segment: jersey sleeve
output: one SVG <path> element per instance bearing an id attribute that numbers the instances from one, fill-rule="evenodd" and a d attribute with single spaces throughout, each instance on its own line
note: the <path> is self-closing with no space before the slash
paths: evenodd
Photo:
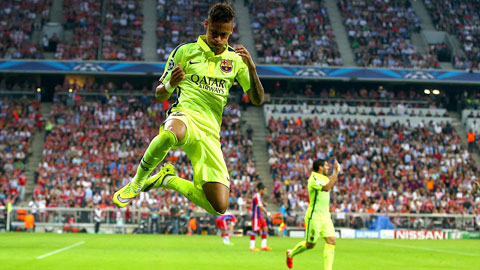
<path id="1" fill-rule="evenodd" d="M 165 84 L 170 80 L 171 74 L 171 73 L 178 63 L 182 63 L 181 67 L 183 67 L 185 63 L 183 63 L 183 59 L 185 48 L 185 44 L 181 44 L 175 48 L 170 54 L 165 66 L 164 72 L 160 78 L 159 81 L 164 84 Z"/>
<path id="2" fill-rule="evenodd" d="M 313 189 L 321 190 L 323 187 L 323 186 L 327 185 L 330 180 L 329 181 L 328 177 L 320 177 L 312 176 L 313 180 L 312 178 L 311 184 L 310 184 Z"/>
<path id="3" fill-rule="evenodd" d="M 236 80 L 238 81 L 242 88 L 245 93 L 250 89 L 250 77 L 248 68 L 244 62 L 242 61 L 244 60 L 241 60 L 237 62 L 241 63 L 240 64 L 240 68 L 236 76 Z"/>

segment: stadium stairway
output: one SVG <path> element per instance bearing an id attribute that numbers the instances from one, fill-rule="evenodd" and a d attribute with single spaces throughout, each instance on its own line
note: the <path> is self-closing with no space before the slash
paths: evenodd
<path id="1" fill-rule="evenodd" d="M 460 114 L 456 112 L 449 112 L 449 113 L 452 118 L 453 119 L 452 124 L 461 140 L 462 146 L 466 149 L 468 149 L 467 138 L 467 131 L 465 127 L 461 121 L 461 114 Z M 477 167 L 480 167 L 480 156 L 478 152 L 474 151 L 471 155 L 471 156 L 475 162 Z"/>
<path id="2" fill-rule="evenodd" d="M 156 2 L 155 0 L 143 0 L 143 14 L 144 18 L 142 28 L 144 32 L 143 37 L 142 44 L 143 56 L 146 61 L 157 61 L 157 55 L 156 51 L 157 47 L 156 30 L 157 23 Z"/>
<path id="3" fill-rule="evenodd" d="M 251 21 L 248 7 L 243 5 L 244 1 L 234 1 L 233 5 L 236 15 L 236 22 L 238 25 L 239 43 L 243 45 L 248 51 L 251 55 L 254 61 L 257 62 L 257 53 L 255 48 L 255 44 L 252 30 L 251 25 Z"/>
<path id="4" fill-rule="evenodd" d="M 418 17 L 421 18 L 421 23 L 422 31 L 419 33 L 412 33 L 412 43 L 420 54 L 428 54 L 428 45 L 423 35 L 423 31 L 436 31 L 432 21 L 429 13 L 425 6 L 423 1 L 419 0 L 411 1 L 412 7 L 415 11 Z M 448 62 L 439 62 L 440 67 L 443 69 L 453 69 L 452 63 Z M 452 44 L 454 51 L 458 49 L 457 45 Z"/>
<path id="5" fill-rule="evenodd" d="M 58 23 L 62 23 L 63 13 L 62 7 L 63 5 L 63 0 L 53 0 L 50 14 L 50 22 Z"/>
<path id="6" fill-rule="evenodd" d="M 415 0 L 410 2 L 412 5 L 412 7 L 419 18 L 421 18 L 421 22 L 422 30 L 425 31 L 434 31 L 436 30 L 431 19 L 430 15 L 427 10 L 422 0 Z"/>
<path id="7" fill-rule="evenodd" d="M 462 50 L 462 46 L 456 35 L 452 34 L 448 34 L 448 37 L 451 44 L 453 48 L 453 55 L 457 55 L 461 57 L 464 57 L 465 55 L 464 51 Z"/>
<path id="8" fill-rule="evenodd" d="M 32 198 L 33 192 L 35 186 L 34 177 L 36 170 L 37 172 L 38 165 L 41 161 L 43 149 L 45 142 L 45 129 L 35 132 L 33 138 L 31 148 L 32 146 L 32 155 L 28 160 L 26 166 L 27 170 L 26 174 L 27 178 L 27 181 L 25 189 L 25 196 L 23 202 L 20 202 L 20 205 L 27 205 Z M 49 118 L 51 109 L 52 103 L 41 103 L 42 107 L 40 111 L 45 119 Z"/>
<path id="9" fill-rule="evenodd" d="M 252 137 L 253 145 L 252 149 L 255 162 L 256 169 L 262 181 L 267 188 L 267 193 L 264 199 L 267 202 L 269 211 L 278 211 L 280 206 L 281 205 L 275 205 L 271 199 L 273 184 L 274 181 L 270 172 L 270 166 L 268 162 L 269 157 L 268 156 L 265 139 L 267 134 L 264 117 L 263 106 L 260 107 L 256 106 L 250 106 L 246 111 L 242 111 L 242 122 L 246 123 L 242 125 L 244 134 L 249 125 L 254 131 Z"/>
<path id="10" fill-rule="evenodd" d="M 337 44 L 338 44 L 339 52 L 343 61 L 343 66 L 356 66 L 354 55 L 350 44 L 346 30 L 342 22 L 342 17 L 339 10 L 337 6 L 337 0 L 325 0 L 325 5 L 327 9 L 328 15 L 333 29 Z"/>
<path id="11" fill-rule="evenodd" d="M 38 43 L 41 43 L 43 38 L 44 34 L 49 32 L 48 28 L 55 26 L 53 25 L 61 26 L 64 15 L 63 10 L 63 0 L 53 0 L 49 16 L 49 22 L 43 28 L 38 31 L 39 33 L 39 38 Z M 52 52 L 44 52 L 45 59 L 54 59 L 56 53 Z M 61 40 L 70 38 L 69 39 L 71 40 L 71 36 L 65 37 L 64 34 L 65 31 L 61 31 L 59 36 Z"/>

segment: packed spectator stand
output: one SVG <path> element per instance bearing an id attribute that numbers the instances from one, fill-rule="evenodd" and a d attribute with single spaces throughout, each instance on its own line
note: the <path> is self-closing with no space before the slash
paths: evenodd
<path id="1" fill-rule="evenodd" d="M 434 54 L 421 55 L 416 50 L 414 46 L 410 41 L 412 33 L 421 31 L 421 25 L 420 20 L 411 6 L 410 1 L 397 0 L 391 1 L 380 1 L 368 0 L 364 1 L 344 0 L 339 0 L 338 6 L 343 16 L 346 29 L 355 57 L 357 64 L 361 66 L 370 67 L 409 68 L 438 68 L 438 62 Z"/>
<path id="2" fill-rule="evenodd" d="M 133 1 L 107 1 L 107 7 L 105 24 L 103 28 L 103 45 L 102 58 L 106 60 L 126 60 L 131 61 L 138 60 L 142 60 L 142 42 L 143 34 L 142 25 L 143 21 L 142 6 L 142 1 L 138 0 Z"/>
<path id="3" fill-rule="evenodd" d="M 25 186 L 27 182 L 26 173 L 26 164 L 27 160 L 32 153 L 31 146 L 32 138 L 37 129 L 42 129 L 42 116 L 39 111 L 39 103 L 35 100 L 30 100 L 22 98 L 16 99 L 2 97 L 0 100 L 0 206 L 4 206 L 10 203 L 14 204 L 25 199 Z"/>
<path id="4" fill-rule="evenodd" d="M 343 64 L 328 16 L 324 4 L 319 1 L 313 1 L 309 0 L 301 1 L 251 1 L 249 8 L 252 22 L 251 26 L 253 33 L 257 53 L 260 63 L 273 64 L 309 65 L 328 66 L 340 66 Z"/>
<path id="5" fill-rule="evenodd" d="M 268 130 L 267 143 L 271 170 L 275 181 L 273 198 L 290 212 L 296 211 L 304 212 L 308 204 L 308 194 L 306 184 L 314 159 L 319 158 L 327 159 L 338 158 L 343 165 L 344 174 L 339 177 L 339 182 L 332 193 L 331 211 L 337 213 L 415 213 L 476 214 L 480 208 L 480 196 L 474 197 L 473 182 L 479 179 L 480 173 L 466 148 L 461 145 L 461 140 L 451 124 L 439 115 L 432 112 L 429 117 L 421 116 L 422 121 L 415 121 L 410 112 L 418 116 L 423 109 L 417 108 L 402 110 L 394 108 L 393 112 L 401 112 L 397 121 L 385 121 L 392 115 L 378 113 L 381 107 L 367 108 L 366 112 L 373 111 L 378 112 L 364 115 L 354 113 L 347 114 L 346 111 L 354 111 L 359 108 L 349 108 L 347 104 L 343 106 L 330 106 L 334 113 L 330 112 L 329 106 L 307 105 L 308 110 L 298 112 L 299 105 L 267 105 L 265 109 Z M 350 219 L 335 221 L 358 228 L 369 226 L 369 220 L 356 219 L 350 215 Z M 407 219 L 394 219 L 395 225 L 407 226 Z M 301 225 L 303 220 L 294 215 L 291 222 Z M 440 224 L 445 228 L 453 224 Z M 441 112 L 443 109 L 426 109 Z M 327 107 L 326 113 L 320 112 Z"/>
<path id="6" fill-rule="evenodd" d="M 480 7 L 480 1 L 476 0 L 457 0 L 453 1 L 449 0 L 434 1 L 430 0 L 424 0 L 425 6 L 429 12 L 435 26 L 439 30 L 445 31 L 451 34 L 456 35 L 460 42 L 465 55 L 464 57 L 457 55 L 454 56 L 453 63 L 454 67 L 458 69 L 467 69 L 478 68 L 478 64 L 480 60 L 480 51 L 478 48 L 480 44 L 479 36 L 480 32 L 478 28 L 479 23 Z"/>
<path id="7" fill-rule="evenodd" d="M 52 0 L 40 0 L 36 1 L 32 0 L 19 1 L 11 0 L 2 0 L 0 3 L 0 58 L 11 59 L 21 59 L 23 58 L 44 59 L 44 51 L 42 46 L 33 42 L 33 31 L 41 29 L 48 20 L 50 9 L 52 4 Z"/>
<path id="8" fill-rule="evenodd" d="M 55 59 L 62 59 L 89 60 L 94 60 L 98 58 L 98 49 L 100 45 L 100 37 L 102 29 L 101 21 L 102 23 L 102 3 L 98 1 L 86 0 L 65 0 L 63 3 L 64 21 L 65 29 L 73 31 L 73 36 L 71 42 L 58 42 L 56 48 Z"/>

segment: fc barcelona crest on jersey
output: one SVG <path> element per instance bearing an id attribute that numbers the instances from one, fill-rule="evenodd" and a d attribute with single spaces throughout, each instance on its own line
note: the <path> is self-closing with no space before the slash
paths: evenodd
<path id="1" fill-rule="evenodd" d="M 232 71 L 233 67 L 233 61 L 231 60 L 222 59 L 221 61 L 221 65 L 220 66 L 222 71 L 226 72 L 227 73 Z"/>

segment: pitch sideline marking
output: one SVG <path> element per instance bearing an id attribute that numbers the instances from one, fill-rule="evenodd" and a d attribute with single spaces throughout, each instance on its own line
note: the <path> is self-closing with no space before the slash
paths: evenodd
<path id="1" fill-rule="evenodd" d="M 438 252 L 443 253 L 447 253 L 461 255 L 477 257 L 480 257 L 480 255 L 479 254 L 467 253 L 463 252 L 449 251 L 445 250 L 437 249 L 422 247 L 416 247 L 405 245 L 394 244 L 378 242 L 372 242 L 362 241 L 365 243 L 372 243 L 385 245 L 399 247 L 414 249 L 415 249 Z"/>
<path id="2" fill-rule="evenodd" d="M 60 252 L 70 249 L 83 244 L 86 242 L 84 241 L 82 241 L 80 242 L 70 246 L 68 246 L 64 248 L 59 249 L 43 255 L 37 257 L 36 259 L 42 259 L 51 255 L 53 255 Z"/>

